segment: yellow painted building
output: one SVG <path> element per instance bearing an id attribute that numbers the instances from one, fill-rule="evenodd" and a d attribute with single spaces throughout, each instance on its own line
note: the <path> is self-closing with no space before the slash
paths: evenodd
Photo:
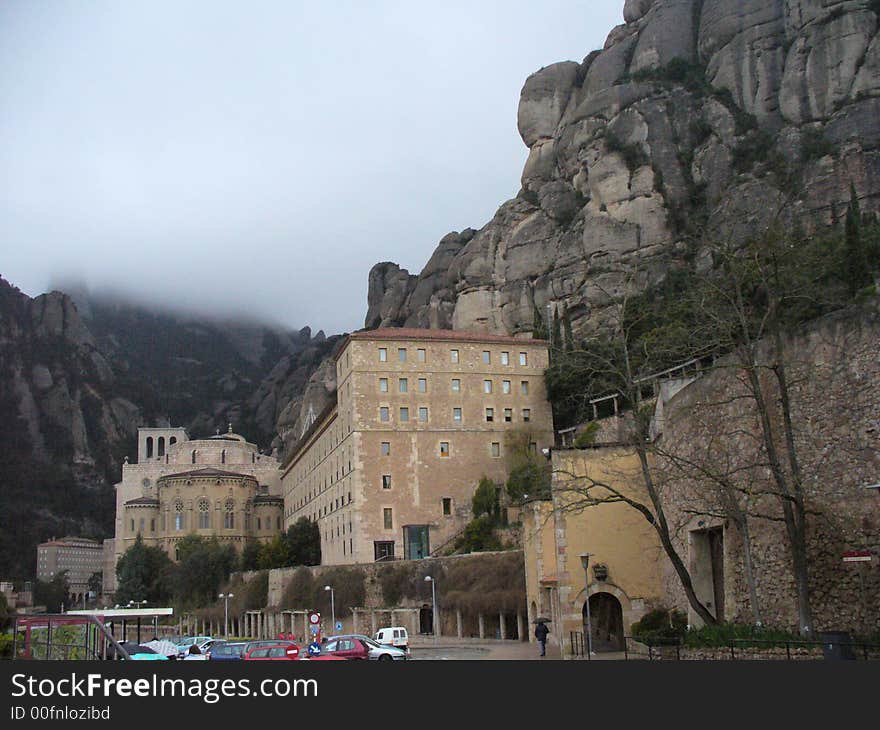
<path id="1" fill-rule="evenodd" d="M 588 588 L 593 651 L 621 651 L 631 625 L 655 605 L 662 604 L 661 568 L 663 553 L 657 534 L 641 514 L 626 503 L 620 502 L 586 505 L 583 486 L 591 485 L 591 496 L 601 499 L 613 495 L 604 485 L 634 499 L 644 500 L 638 457 L 632 449 L 612 446 L 599 448 L 554 450 L 551 455 L 553 471 L 551 499 L 528 503 L 522 512 L 528 610 L 530 623 L 540 616 L 551 619 L 549 642 L 560 645 L 564 659 L 584 654 L 586 615 L 585 585 L 589 576 Z M 580 557 L 589 554 L 586 574 Z"/>

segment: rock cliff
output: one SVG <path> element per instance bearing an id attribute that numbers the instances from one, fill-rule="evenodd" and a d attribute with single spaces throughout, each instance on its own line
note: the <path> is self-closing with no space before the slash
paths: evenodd
<path id="1" fill-rule="evenodd" d="M 660 280 L 673 266 L 708 265 L 699 254 L 702 236 L 743 236 L 777 218 L 809 227 L 828 224 L 841 214 L 854 184 L 864 211 L 880 209 L 880 39 L 877 32 L 880 3 L 875 0 L 626 0 L 623 11 L 625 23 L 611 30 L 604 47 L 578 63 L 567 61 L 543 68 L 526 79 L 519 102 L 518 129 L 529 152 L 517 197 L 502 204 L 492 220 L 480 229 L 447 234 L 422 272 L 416 276 L 386 261 L 370 271 L 367 327 L 394 326 L 446 327 L 514 334 L 532 331 L 535 311 L 566 302 L 576 333 L 601 326 L 609 295 Z"/>

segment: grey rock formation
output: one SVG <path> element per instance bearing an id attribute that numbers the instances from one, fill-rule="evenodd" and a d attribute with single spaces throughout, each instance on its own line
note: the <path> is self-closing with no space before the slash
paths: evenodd
<path id="1" fill-rule="evenodd" d="M 704 223 L 708 235 L 744 235 L 779 216 L 811 226 L 827 225 L 848 200 L 852 182 L 865 211 L 880 209 L 880 43 L 876 2 L 865 0 L 625 0 L 623 12 L 625 23 L 611 30 L 603 49 L 591 53 L 581 62 L 553 63 L 527 78 L 521 94 L 517 124 L 529 152 L 517 197 L 502 204 L 491 221 L 475 232 L 445 236 L 425 270 L 416 276 L 387 261 L 370 271 L 367 327 L 394 326 L 450 327 L 511 334 L 532 332 L 534 311 L 547 312 L 547 304 L 568 305 L 576 332 L 583 334 L 604 324 L 609 293 L 635 289 L 660 280 L 673 267 L 682 265 L 682 252 L 696 240 Z M 826 139 L 832 154 L 813 154 L 804 145 L 806 134 Z M 757 154 L 758 143 L 769 136 L 772 146 Z"/>

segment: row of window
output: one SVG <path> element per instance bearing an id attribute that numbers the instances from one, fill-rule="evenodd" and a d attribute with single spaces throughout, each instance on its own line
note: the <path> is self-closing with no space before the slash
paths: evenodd
<path id="1" fill-rule="evenodd" d="M 198 515 L 198 529 L 211 529 L 211 519 L 210 512 L 200 511 Z M 181 531 L 185 530 L 185 518 L 183 513 L 178 512 L 174 514 L 174 531 Z M 234 529 L 235 523 L 234 512 L 225 512 L 223 529 Z M 139 518 L 138 533 L 144 533 L 146 526 L 145 518 Z M 151 517 L 149 530 L 151 534 L 156 532 L 156 519 Z M 256 531 L 263 530 L 263 521 L 261 517 L 256 517 Z M 250 514 L 245 514 L 245 529 L 250 530 Z M 281 518 L 276 516 L 276 529 L 281 530 Z M 271 529 L 270 517 L 265 519 L 265 529 Z M 131 532 L 135 533 L 135 520 L 131 518 L 130 525 Z"/>
<path id="2" fill-rule="evenodd" d="M 379 411 L 379 421 L 386 423 L 391 422 L 391 409 L 387 406 L 380 406 Z M 398 421 L 403 423 L 410 421 L 410 407 L 399 407 Z M 452 410 L 452 422 L 461 424 L 463 420 L 463 409 L 455 406 Z M 487 406 L 484 411 L 484 418 L 487 423 L 495 422 L 495 416 L 496 408 Z M 429 422 L 429 411 L 427 407 L 418 407 L 418 422 Z M 513 422 L 514 412 L 513 408 L 503 408 L 503 422 L 509 423 Z M 531 422 L 531 408 L 522 408 L 521 413 L 521 420 L 526 423 Z"/>
<path id="3" fill-rule="evenodd" d="M 408 348 L 397 348 L 398 362 L 408 362 Z M 450 349 L 450 363 L 456 364 L 460 363 L 460 351 L 457 349 Z M 388 362 L 388 348 L 380 347 L 378 350 L 378 358 L 379 362 Z M 500 363 L 504 366 L 508 366 L 511 360 L 509 351 L 502 351 L 500 354 Z M 417 348 L 417 361 L 421 363 L 425 363 L 427 358 L 426 349 L 422 348 Z M 483 350 L 481 356 L 483 364 L 491 364 L 492 360 L 492 353 L 488 350 Z M 519 352 L 519 366 L 528 366 L 528 357 L 526 352 Z"/>
<path id="4" fill-rule="evenodd" d="M 409 378 L 398 378 L 398 393 L 409 393 Z M 389 392 L 389 378 L 383 377 L 378 379 L 378 388 L 380 393 L 385 393 Z M 417 392 L 422 393 L 428 393 L 428 383 L 427 378 L 417 378 Z M 502 394 L 512 394 L 512 380 L 501 380 L 501 390 Z M 456 393 L 462 392 L 461 379 L 453 378 L 450 387 L 451 392 Z M 493 393 L 494 385 L 494 381 L 486 378 L 483 382 L 483 392 L 489 394 Z M 529 395 L 529 381 L 524 380 L 520 382 L 520 393 L 523 395 Z"/>
<path id="5" fill-rule="evenodd" d="M 451 456 L 451 442 L 444 441 L 439 442 L 439 456 L 443 458 Z M 489 448 L 489 452 L 491 456 L 496 458 L 501 456 L 501 442 L 491 442 Z M 382 442 L 380 447 L 382 456 L 390 456 L 391 452 L 391 442 Z M 390 488 L 390 475 L 383 475 L 382 480 L 382 485 L 384 489 Z M 537 444 L 530 441 L 529 448 L 532 453 L 537 453 Z"/>

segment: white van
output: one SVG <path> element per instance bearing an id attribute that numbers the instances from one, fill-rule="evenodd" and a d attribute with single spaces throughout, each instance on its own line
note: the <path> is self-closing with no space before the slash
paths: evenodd
<path id="1" fill-rule="evenodd" d="M 402 627 L 386 627 L 378 630 L 373 639 L 379 644 L 388 645 L 400 648 L 409 653 L 407 628 Z"/>

